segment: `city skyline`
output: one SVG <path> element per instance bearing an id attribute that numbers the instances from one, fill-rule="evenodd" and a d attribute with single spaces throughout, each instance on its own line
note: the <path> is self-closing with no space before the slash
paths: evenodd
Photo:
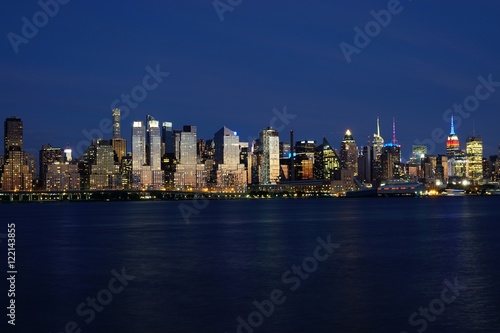
<path id="1" fill-rule="evenodd" d="M 330 141 L 339 143 L 333 147 L 340 151 L 343 140 L 346 138 L 348 131 L 350 138 L 354 137 L 356 145 L 359 148 L 368 144 L 377 146 L 380 150 L 386 137 L 385 143 L 393 143 L 395 127 L 397 121 L 396 117 L 392 117 L 391 128 L 391 135 L 384 134 L 380 129 L 380 117 L 376 116 L 372 121 L 376 130 L 370 135 L 365 136 L 352 132 L 351 127 L 344 129 L 345 133 L 340 136 L 336 142 L 334 138 L 317 134 L 315 138 L 308 138 L 300 136 L 300 128 L 293 127 L 284 131 L 280 131 L 275 128 L 280 136 L 280 142 L 289 142 L 289 138 L 286 134 L 291 130 L 299 134 L 296 141 L 307 140 L 313 140 L 317 142 L 321 142 L 324 136 Z M 111 132 L 100 129 L 96 129 L 89 131 L 89 135 L 85 139 L 80 141 L 80 143 L 88 143 L 88 145 L 80 145 L 80 148 L 85 148 L 81 151 L 84 152 L 90 146 L 93 140 L 101 139 L 106 140 L 119 140 L 118 144 L 122 144 L 121 140 L 126 140 L 126 148 L 125 153 L 131 153 L 133 149 L 131 144 L 134 134 L 131 130 L 129 137 L 120 136 L 124 128 L 133 129 L 138 121 L 143 122 L 137 119 L 130 121 L 130 126 L 123 126 L 123 122 L 117 125 L 117 118 L 119 123 L 120 115 L 119 109 L 114 109 L 107 113 L 112 115 L 101 119 L 111 119 L 107 128 L 111 129 Z M 484 136 L 474 128 L 473 132 L 466 135 L 457 131 L 453 119 L 454 114 L 451 113 L 449 126 L 450 130 L 444 132 L 444 138 L 452 134 L 459 137 L 458 143 L 458 149 L 466 150 L 466 138 L 479 136 L 480 137 Z M 68 144 L 65 145 L 60 143 L 46 142 L 42 137 L 40 143 L 36 151 L 37 154 L 41 146 L 48 144 L 58 147 L 65 148 L 71 148 L 73 152 L 73 157 L 81 157 L 78 147 L 73 147 Z M 447 140 L 440 142 L 432 141 L 436 148 L 434 151 L 429 153 L 429 155 L 447 154 Z M 412 143 L 408 148 L 400 144 L 402 152 L 401 161 L 406 162 L 412 157 L 412 147 L 418 143 Z M 187 125 L 176 125 L 171 122 L 163 121 L 166 119 L 158 119 L 156 124 L 158 128 L 162 125 L 168 124 L 171 131 L 173 127 L 181 128 Z M 243 139 L 242 142 L 248 142 L 250 145 L 252 140 L 258 139 L 258 134 L 263 128 L 272 126 L 264 126 L 254 135 L 248 135 L 247 140 Z M 490 155 L 484 150 L 483 156 L 499 155 L 498 144 Z M 199 139 L 210 140 L 214 138 L 213 133 L 212 136 L 201 138 Z M 22 119 L 17 114 L 10 117 Z M 96 136 L 97 132 L 103 134 L 103 136 Z M 151 117 L 146 113 L 143 118 Z M 364 137 L 368 140 L 364 141 L 359 139 Z M 25 149 L 26 152 L 31 153 L 30 149 Z M 401 130 L 397 132 L 400 137 Z M 25 133 L 23 141 L 27 138 Z M 217 129 L 221 126 L 214 125 Z M 24 125 L 24 131 L 26 131 L 26 125 Z M 223 128 L 227 125 L 221 125 Z M 194 126 L 199 127 L 195 123 Z M 391 140 L 387 140 L 390 136 Z M 426 145 L 428 149 L 430 145 Z M 498 140 L 500 143 L 500 136 Z"/>
<path id="2" fill-rule="evenodd" d="M 499 140 L 496 135 L 496 124 L 490 119 L 500 107 L 498 60 L 500 48 L 494 41 L 500 4 L 492 1 L 477 3 L 453 3 L 451 16 L 449 3 L 401 2 L 397 13 L 376 33 L 370 33 L 369 42 L 360 34 L 370 22 L 376 22 L 373 15 L 387 9 L 387 3 L 364 2 L 353 4 L 323 2 L 311 6 L 295 3 L 268 3 L 264 9 L 259 3 L 246 2 L 223 14 L 223 22 L 210 1 L 202 4 L 152 2 L 146 7 L 132 1 L 118 11 L 114 2 L 100 4 L 98 9 L 91 3 L 70 2 L 59 6 L 59 12 L 15 51 L 8 37 L 10 33 L 22 36 L 24 16 L 28 22 L 42 9 L 36 2 L 14 2 L 4 4 L 0 29 L 4 34 L 0 58 L 3 118 L 15 115 L 38 127 L 26 126 L 25 149 L 35 154 L 42 142 L 74 147 L 85 138 L 84 131 L 99 129 L 102 118 L 110 119 L 109 110 L 119 106 L 127 116 L 121 129 L 123 138 L 130 138 L 131 130 L 128 124 L 151 113 L 176 124 L 199 124 L 199 137 L 208 138 L 219 127 L 225 125 L 238 131 L 241 138 L 254 137 L 276 117 L 275 109 L 281 112 L 284 106 L 293 118 L 286 118 L 282 131 L 295 130 L 298 137 L 320 141 L 323 136 L 335 143 L 349 128 L 360 145 L 374 132 L 373 118 L 380 116 L 382 137 L 390 137 L 391 119 L 395 117 L 399 127 L 398 139 L 403 148 L 403 157 L 408 159 L 411 145 L 448 134 L 450 110 L 457 108 L 457 132 L 463 138 L 473 134 L 474 123 L 477 132 L 482 134 L 485 155 L 495 154 Z M 341 47 L 343 42 L 358 49 L 349 56 L 349 63 Z M 109 15 L 112 11 L 114 21 L 129 24 L 110 24 Z M 487 89 L 475 89 L 486 81 Z M 84 18 L 93 16 L 92 25 Z"/>

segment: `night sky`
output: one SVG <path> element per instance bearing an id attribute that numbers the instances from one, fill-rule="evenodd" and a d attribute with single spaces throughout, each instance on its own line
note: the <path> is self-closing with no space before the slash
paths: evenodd
<path id="1" fill-rule="evenodd" d="M 238 132 L 242 141 L 255 137 L 262 128 L 269 126 L 275 116 L 273 109 L 288 113 L 287 124 L 279 121 L 273 123 L 282 130 L 281 141 L 289 141 L 288 130 L 295 129 L 295 140 L 321 140 L 324 135 L 338 148 L 346 128 L 350 128 L 359 146 L 364 145 L 376 129 L 376 117 L 380 116 L 382 135 L 387 142 L 391 140 L 392 118 L 396 117 L 397 137 L 402 146 L 403 156 L 407 160 L 417 139 L 435 143 L 434 153 L 445 153 L 442 136 L 449 133 L 446 110 L 474 95 L 482 77 L 500 82 L 500 3 L 496 1 L 403 1 L 395 7 L 389 23 L 378 31 L 372 30 L 369 44 L 358 48 L 348 63 L 340 47 L 342 42 L 355 46 L 355 26 L 364 31 L 367 23 L 374 20 L 371 11 L 387 10 L 389 1 L 277 1 L 221 0 L 218 6 L 231 9 L 219 15 L 212 1 L 89 1 L 71 0 L 43 25 L 43 15 L 34 15 L 42 9 L 36 0 L 2 1 L 0 13 L 0 71 L 1 121 L 13 115 L 23 118 L 25 131 L 25 150 L 36 155 L 42 144 L 77 147 L 79 143 L 88 141 L 82 131 L 98 129 L 101 119 L 111 117 L 111 103 L 125 94 L 141 92 L 147 67 L 169 73 L 156 88 L 152 88 L 122 122 L 122 137 L 130 139 L 131 121 L 144 119 L 148 113 L 161 121 L 172 121 L 176 130 L 186 124 L 198 125 L 199 137 L 208 139 L 224 125 Z M 500 136 L 497 114 L 500 110 L 500 83 L 467 116 L 459 116 L 457 130 L 463 149 L 466 136 L 475 131 L 483 136 L 485 156 L 497 154 Z M 17 54 L 9 38 L 15 34 L 23 38 L 23 16 L 33 23 L 33 14 L 41 23 L 36 35 L 17 45 Z M 484 95 L 489 92 L 484 87 L 480 92 Z M 108 139 L 112 133 L 108 130 L 104 135 Z M 147 84 L 155 86 L 152 78 Z"/>

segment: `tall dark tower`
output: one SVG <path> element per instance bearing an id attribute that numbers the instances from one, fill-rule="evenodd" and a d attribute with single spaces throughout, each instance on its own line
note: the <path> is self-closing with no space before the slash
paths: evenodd
<path id="1" fill-rule="evenodd" d="M 113 148 L 115 156 L 115 160 L 117 163 L 121 163 L 122 158 L 126 156 L 126 140 L 121 137 L 121 133 L 120 118 L 121 110 L 117 108 L 112 110 L 113 126 L 113 137 L 111 141 Z"/>
<path id="2" fill-rule="evenodd" d="M 5 120 L 4 127 L 4 132 L 5 136 L 4 141 L 5 146 L 4 147 L 4 155 L 7 156 L 9 151 L 22 151 L 23 141 L 23 123 L 21 119 L 16 117 L 10 117 Z"/>

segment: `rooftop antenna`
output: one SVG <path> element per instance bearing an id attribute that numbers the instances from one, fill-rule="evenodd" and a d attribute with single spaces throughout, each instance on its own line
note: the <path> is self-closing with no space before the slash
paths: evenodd
<path id="1" fill-rule="evenodd" d="M 454 121 L 454 117 L 452 113 L 451 118 L 451 128 L 450 135 L 455 135 Z"/>
<path id="2" fill-rule="evenodd" d="M 396 136 L 395 119 L 394 116 L 393 119 L 393 140 L 392 140 L 394 145 L 398 144 L 397 143 Z"/>
<path id="3" fill-rule="evenodd" d="M 377 115 L 377 134 L 380 138 L 380 129 L 379 118 Z"/>

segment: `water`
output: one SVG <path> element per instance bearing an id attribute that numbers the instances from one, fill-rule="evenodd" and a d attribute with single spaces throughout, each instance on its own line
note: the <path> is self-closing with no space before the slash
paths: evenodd
<path id="1" fill-rule="evenodd" d="M 178 206 L 194 208 L 193 202 L 129 202 L 83 203 L 0 204 L 1 232 L 6 233 L 6 223 L 16 223 L 17 260 L 16 305 L 16 332 L 117 332 L 237 332 L 239 316 L 248 323 L 239 332 L 418 332 L 500 332 L 500 271 L 498 260 L 500 249 L 500 197 L 458 197 L 454 198 L 281 199 L 275 200 L 210 201 L 208 205 L 198 202 L 199 211 L 188 220 L 183 218 Z M 339 246 L 328 256 L 325 250 L 316 253 L 326 259 L 314 265 L 313 257 L 319 237 L 326 241 L 329 235 Z M 455 300 L 449 304 L 439 301 L 446 281 L 455 282 L 468 288 L 444 295 Z M 254 300 L 268 307 L 271 291 L 281 290 L 280 303 L 266 308 L 268 317 L 257 313 Z M 115 293 L 109 292 L 109 281 L 124 268 L 129 278 L 125 287 L 113 280 Z M 412 327 L 408 318 L 421 307 L 428 308 L 431 303 L 437 316 L 429 312 L 429 320 L 417 313 Z M 93 311 L 86 303 L 88 297 L 94 298 L 98 295 L 108 304 Z M 5 273 L 6 241 L 0 238 L 3 280 L 2 289 L 6 290 Z M 311 272 L 301 278 L 291 272 L 292 266 L 304 264 Z M 2 291 L 2 309 L 6 310 L 6 292 Z M 2 313 L 2 325 L 6 326 L 6 316 Z M 80 316 L 75 310 L 80 306 Z"/>

